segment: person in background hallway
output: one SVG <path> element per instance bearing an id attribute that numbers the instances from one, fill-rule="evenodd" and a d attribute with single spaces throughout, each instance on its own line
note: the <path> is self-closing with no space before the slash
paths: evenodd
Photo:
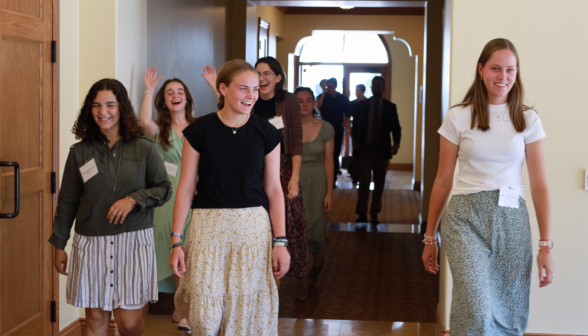
<path id="1" fill-rule="evenodd" d="M 194 101 L 190 92 L 184 83 L 178 78 L 166 80 L 154 98 L 154 90 L 162 77 L 157 77 L 157 68 L 150 67 L 144 74 L 144 80 L 146 88 L 140 116 L 141 124 L 145 129 L 148 135 L 154 138 L 158 152 L 164 161 L 173 190 L 177 190 L 181 172 L 181 156 L 184 139 L 182 131 L 196 119 L 191 115 L 194 108 Z M 179 285 L 179 278 L 174 275 L 169 263 L 169 241 L 172 230 L 172 224 L 173 208 L 175 200 L 175 194 L 173 194 L 170 202 L 154 210 L 154 236 L 157 261 L 158 287 L 158 292 L 174 293 Z M 175 322 L 179 322 L 178 330 L 189 331 L 190 329 L 185 318 L 181 318 L 175 310 L 171 318 Z M 185 228 L 182 234 L 182 241 L 186 242 L 190 221 L 190 213 L 187 218 Z M 157 123 L 152 120 L 152 113 L 153 103 L 157 109 L 158 117 Z"/>
<path id="2" fill-rule="evenodd" d="M 524 105 L 524 92 L 519 70 L 519 58 L 514 45 L 508 40 L 500 38 L 487 42 L 478 60 L 474 81 L 461 104 L 451 107 L 440 129 L 440 153 L 438 173 L 432 190 L 422 261 L 426 270 L 434 275 L 439 269 L 437 262 L 437 228 L 444 208 L 451 192 L 452 196 L 447 208 L 443 232 L 449 264 L 453 275 L 451 318 L 451 336 L 476 335 L 523 335 L 527 326 L 530 302 L 530 291 L 533 251 L 532 239 L 522 174 L 523 163 L 526 159 L 532 196 L 540 232 L 539 250 L 537 258 L 540 288 L 550 284 L 554 276 L 554 264 L 550 253 L 553 246 L 550 233 L 550 201 L 544 166 L 543 139 L 545 135 L 540 118 L 534 110 Z M 459 160 L 459 172 L 452 192 L 454 171 Z"/>
<path id="3" fill-rule="evenodd" d="M 289 241 L 288 251 L 291 257 L 290 271 L 287 276 L 296 278 L 298 283 L 297 291 L 302 290 L 303 280 L 306 276 L 307 252 L 307 226 L 303 200 L 299 185 L 300 171 L 302 156 L 302 129 L 299 104 L 295 95 L 283 89 L 286 79 L 284 71 L 280 63 L 274 57 L 263 57 L 258 60 L 255 66 L 260 78 L 259 98 L 255 104 L 253 111 L 256 115 L 268 120 L 279 127 L 284 137 L 281 143 L 280 176 L 285 199 L 286 235 Z M 204 69 L 204 76 L 208 83 L 218 96 L 214 83 L 216 76 L 215 69 L 209 66 Z"/>
<path id="4" fill-rule="evenodd" d="M 274 278 L 279 279 L 287 273 L 290 261 L 285 234 L 283 191 L 280 182 L 280 145 L 283 134 L 266 120 L 252 113 L 252 108 L 258 97 L 259 75 L 251 65 L 241 60 L 232 60 L 223 66 L 216 81 L 216 89 L 220 94 L 217 112 L 200 117 L 183 131 L 189 145 L 183 147 L 182 172 L 173 213 L 173 232 L 182 232 L 189 212 L 192 207 L 190 232 L 185 252 L 180 237 L 172 236 L 170 262 L 175 274 L 183 279 L 175 296 L 175 304 L 181 316 L 186 316 L 193 333 L 199 335 L 277 335 L 279 298 Z M 276 237 L 272 242 L 271 224 Z"/>
<path id="5" fill-rule="evenodd" d="M 309 88 L 299 87 L 295 91 L 301 110 L 303 133 L 303 152 L 300 184 L 305 207 L 308 230 L 308 252 L 313 254 L 314 263 L 309 275 L 310 284 L 315 284 L 324 266 L 324 255 L 328 247 L 329 240 L 326 234 L 327 229 L 328 213 L 331 209 L 334 173 L 333 168 L 334 129 L 328 122 L 322 121 L 314 117 L 313 112 L 315 108 L 315 100 L 313 91 Z M 307 285 L 305 284 L 303 295 L 298 298 L 307 299 Z"/>
<path id="6" fill-rule="evenodd" d="M 374 186 L 370 211 L 370 223 L 379 224 L 378 214 L 382 208 L 382 197 L 389 160 L 398 152 L 401 136 L 401 127 L 399 123 L 396 105 L 383 98 L 383 94 L 386 88 L 384 77 L 377 76 L 372 79 L 372 89 L 373 97 L 359 102 L 357 112 L 354 118 L 354 124 L 352 133 L 353 137 L 354 158 L 357 162 L 359 167 L 359 183 L 358 198 L 355 212 L 359 215 L 355 222 L 367 222 L 368 203 L 372 173 Z M 389 134 L 392 133 L 392 140 Z"/>
<path id="7" fill-rule="evenodd" d="M 359 102 L 367 99 L 369 99 L 365 97 L 366 86 L 362 84 L 358 84 L 356 87 L 355 92 L 357 98 L 350 102 L 351 116 L 355 116 L 358 106 Z"/>
<path id="8" fill-rule="evenodd" d="M 324 94 L 319 97 L 317 101 L 317 106 L 321 113 L 323 120 L 328 122 L 333 126 L 335 131 L 334 144 L 334 172 L 336 177 L 339 172 L 339 159 L 343 138 L 345 131 L 345 127 L 349 127 L 349 121 L 351 114 L 350 106 L 348 97 L 341 94 L 336 91 L 337 85 L 337 81 L 334 77 L 327 80 Z M 335 182 L 333 187 L 336 187 Z"/>
<path id="9" fill-rule="evenodd" d="M 164 204 L 171 197 L 172 191 L 163 162 L 152 140 L 144 135 L 144 130 L 138 123 L 124 86 L 116 79 L 102 79 L 93 85 L 87 95 L 73 129 L 75 136 L 80 142 L 71 147 L 65 166 L 54 223 L 54 233 L 48 241 L 55 246 L 54 265 L 59 273 L 67 275 L 66 302 L 80 308 L 85 308 L 86 324 L 86 335 L 107 336 L 112 312 L 121 336 L 134 336 L 143 335 L 144 327 L 142 313 L 144 305 L 158 300 L 153 229 L 153 208 Z M 75 230 L 68 276 L 66 271 L 68 258 L 64 250 L 75 218 Z"/>

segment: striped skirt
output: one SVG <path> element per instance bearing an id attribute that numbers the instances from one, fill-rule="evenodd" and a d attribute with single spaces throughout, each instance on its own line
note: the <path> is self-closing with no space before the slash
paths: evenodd
<path id="1" fill-rule="evenodd" d="M 267 212 L 263 207 L 234 209 L 193 209 L 188 240 L 185 250 L 185 261 L 187 270 L 175 295 L 175 305 L 178 313 L 187 319 L 194 336 L 277 336 L 277 318 L 279 303 L 277 290 L 273 276 L 271 234 L 269 217 Z"/>
<path id="2" fill-rule="evenodd" d="M 525 199 L 519 198 L 519 208 L 498 207 L 499 190 L 485 191 L 467 195 L 454 195 L 448 205 L 445 222 L 442 230 L 447 246 L 447 254 L 453 280 L 452 302 L 450 320 L 451 336 L 467 336 L 482 335 L 486 336 L 523 335 L 527 326 L 530 302 L 530 290 L 532 263 L 532 251 L 531 232 Z"/>
<path id="3" fill-rule="evenodd" d="M 84 236 L 76 233 L 74 237 L 67 281 L 66 295 L 68 303 L 81 308 L 99 308 L 105 311 L 121 308 L 131 310 L 140 308 L 149 302 L 156 302 L 158 298 L 153 229 L 149 229 L 106 236 Z"/>

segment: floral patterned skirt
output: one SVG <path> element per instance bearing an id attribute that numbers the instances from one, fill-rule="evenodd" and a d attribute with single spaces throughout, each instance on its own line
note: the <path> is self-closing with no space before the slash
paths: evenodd
<path id="1" fill-rule="evenodd" d="M 291 277 L 302 278 L 306 276 L 307 253 L 307 226 L 303 200 L 301 190 L 296 198 L 292 199 L 288 199 L 288 184 L 290 181 L 292 173 L 292 162 L 291 155 L 287 154 L 281 154 L 280 176 L 282 188 L 284 193 L 286 220 L 286 236 L 288 240 L 288 248 L 291 258 L 290 271 L 285 275 Z"/>
<path id="2" fill-rule="evenodd" d="M 192 335 L 213 336 L 245 335 L 258 336 L 277 336 L 277 318 L 279 303 L 277 288 L 273 277 L 272 260 L 271 232 L 268 212 L 262 207 L 233 209 L 193 209 L 190 230 L 185 250 L 185 261 L 187 270 L 175 295 L 175 306 L 179 314 L 186 319 L 192 330 Z"/>

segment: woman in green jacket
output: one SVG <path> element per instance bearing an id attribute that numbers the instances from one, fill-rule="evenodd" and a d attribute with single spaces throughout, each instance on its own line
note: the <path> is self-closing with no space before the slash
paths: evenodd
<path id="1" fill-rule="evenodd" d="M 93 85 L 86 97 L 72 131 L 80 142 L 71 147 L 65 167 L 54 223 L 54 231 L 49 242 L 55 246 L 54 265 L 59 273 L 67 275 L 67 303 L 86 310 L 86 335 L 107 335 L 112 312 L 122 336 L 143 335 L 142 307 L 149 302 L 156 302 L 158 298 L 153 233 L 153 208 L 168 202 L 172 192 L 164 164 L 152 140 L 144 136 L 144 130 L 138 123 L 124 86 L 116 79 L 102 79 Z M 68 274 L 66 270 L 69 258 L 64 250 L 75 218 L 75 231 Z"/>

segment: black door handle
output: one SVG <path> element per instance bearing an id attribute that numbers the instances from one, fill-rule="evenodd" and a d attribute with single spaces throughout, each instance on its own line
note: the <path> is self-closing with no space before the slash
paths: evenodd
<path id="1" fill-rule="evenodd" d="M 4 161 L 0 161 L 0 166 L 10 166 L 14 167 L 14 204 L 15 208 L 13 213 L 0 213 L 0 218 L 14 218 L 18 216 L 20 209 L 20 170 L 18 162 Z"/>

